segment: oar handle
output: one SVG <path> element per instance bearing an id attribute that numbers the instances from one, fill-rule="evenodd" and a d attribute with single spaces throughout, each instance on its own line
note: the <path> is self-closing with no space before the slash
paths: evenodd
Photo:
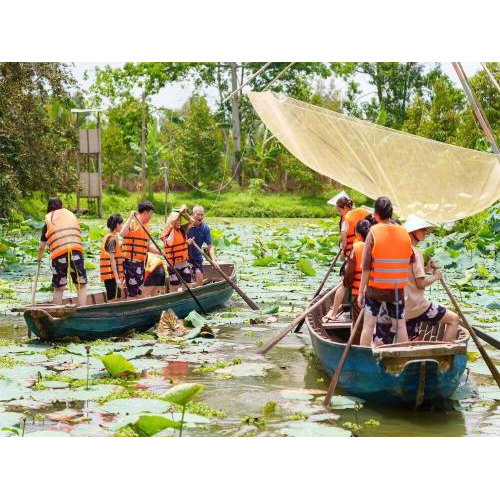
<path id="1" fill-rule="evenodd" d="M 315 310 L 323 303 L 333 294 L 334 294 L 339 287 L 339 285 L 329 291 L 315 303 L 301 314 L 294 319 L 285 329 L 281 331 L 272 339 L 260 349 L 256 352 L 259 354 L 265 354 L 288 334 L 295 326 L 306 318 L 308 314 Z"/>
<path id="2" fill-rule="evenodd" d="M 249 306 L 252 310 L 260 310 L 259 306 L 242 291 L 240 287 L 233 282 L 226 273 L 219 268 L 211 258 L 208 253 L 201 249 L 193 239 L 192 244 L 199 252 L 203 254 L 208 261 L 212 264 L 212 266 L 225 280 L 242 298 Z"/>
<path id="3" fill-rule="evenodd" d="M 341 253 L 341 250 L 339 250 L 323 279 L 313 296 L 313 299 L 317 297 L 321 292 L 327 280 L 334 268 Z M 295 333 L 299 333 L 304 323 L 305 319 L 300 322 L 299 322 L 294 331 Z"/>
<path id="4" fill-rule="evenodd" d="M 206 312 L 201 304 L 179 272 L 169 260 L 165 253 L 161 249 L 152 236 L 148 230 L 142 223 L 134 213 L 134 217 L 135 219 L 145 232 L 148 237 L 155 246 L 162 256 L 166 261 L 168 265 L 174 272 L 179 279 L 181 283 L 185 286 L 188 292 L 194 300 L 204 315 Z"/>
<path id="5" fill-rule="evenodd" d="M 35 279 L 33 287 L 31 301 L 33 306 L 35 304 L 36 300 L 37 283 L 38 283 L 39 274 L 41 266 L 41 260 L 38 261 L 38 262 Z"/>
<path id="6" fill-rule="evenodd" d="M 359 315 L 353 328 L 352 328 L 350 336 L 338 365 L 331 380 L 327 393 L 324 400 L 324 406 L 329 407 L 331 401 L 336 389 L 344 365 L 351 348 L 353 341 L 355 337 L 360 324 L 363 317 L 363 310 L 361 310 Z"/>
<path id="7" fill-rule="evenodd" d="M 463 313 L 458 303 L 453 295 L 442 277 L 441 277 L 440 281 L 461 319 L 463 323 L 469 332 L 482 356 L 488 367 L 498 386 L 500 387 L 500 375 L 495 365 L 491 360 L 476 334 Z"/>

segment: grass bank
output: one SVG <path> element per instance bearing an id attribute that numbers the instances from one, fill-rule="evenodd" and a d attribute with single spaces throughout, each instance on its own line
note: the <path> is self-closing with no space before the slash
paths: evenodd
<path id="1" fill-rule="evenodd" d="M 185 192 L 169 193 L 168 200 L 168 211 L 185 203 L 190 207 L 196 204 L 202 204 L 209 215 L 215 217 L 276 217 L 289 218 L 302 217 L 306 218 L 319 217 L 331 217 L 335 212 L 335 208 L 325 202 L 336 193 L 332 192 L 325 193 L 314 196 L 304 193 L 257 193 L 247 190 L 224 191 L 219 194 L 210 194 L 195 192 Z M 119 192 L 105 192 L 103 200 L 103 208 L 104 216 L 114 213 L 120 213 L 125 214 L 136 208 L 142 197 L 139 193 Z M 47 199 L 35 193 L 31 198 L 20 200 L 20 210 L 25 214 L 38 219 L 45 215 Z M 165 214 L 165 193 L 154 193 L 153 201 L 156 213 Z M 76 199 L 75 195 L 61 197 L 68 208 L 76 209 Z M 367 198 L 356 192 L 350 193 L 357 204 L 366 204 L 371 202 Z M 87 201 L 82 199 L 82 208 L 87 209 Z"/>

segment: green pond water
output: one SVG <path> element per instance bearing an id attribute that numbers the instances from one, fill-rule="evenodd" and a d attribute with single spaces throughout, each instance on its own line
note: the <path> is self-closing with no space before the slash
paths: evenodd
<path id="1" fill-rule="evenodd" d="M 186 436 L 257 436 L 348 435 L 349 422 L 377 421 L 379 425 L 366 425 L 358 433 L 363 436 L 488 436 L 500 434 L 500 393 L 471 340 L 469 344 L 470 360 L 459 394 L 446 407 L 414 410 L 379 407 L 366 403 L 356 410 L 352 400 L 337 397 L 337 406 L 327 412 L 316 399 L 327 389 L 329 381 L 313 354 L 308 333 L 290 334 L 264 357 L 256 354 L 257 348 L 272 337 L 305 307 L 326 271 L 335 245 L 326 238 L 338 228 L 324 221 L 299 219 L 217 219 L 209 221 L 217 240 L 217 254 L 220 261 L 236 262 L 239 284 L 267 313 L 252 313 L 235 293 L 226 308 L 209 315 L 209 321 L 216 334 L 214 339 L 199 337 L 179 344 L 159 342 L 150 335 L 132 335 L 129 339 L 91 343 L 89 370 L 91 389 L 85 393 L 87 365 L 83 344 L 46 345 L 29 339 L 23 317 L 9 311 L 15 305 L 29 302 L 35 264 L 28 258 L 20 271 L 0 273 L 0 427 L 2 436 L 15 435 L 24 426 L 25 435 L 47 431 L 65 433 L 72 436 L 110 436 L 145 412 L 171 416 L 179 410 L 161 408 L 154 400 L 175 384 L 183 382 L 198 382 L 206 388 L 195 400 L 199 404 L 188 408 Z M 498 280 L 473 279 L 475 291 L 457 291 L 473 323 L 499 339 Z M 97 356 L 114 351 L 130 359 L 140 374 L 134 381 L 100 380 L 107 374 Z M 98 227 L 105 227 L 103 222 L 88 219 L 89 233 L 93 231 L 93 242 L 89 242 L 87 262 L 95 264 L 98 258 Z M 447 261 L 446 278 L 450 283 L 463 277 L 464 271 Z M 298 257 L 308 260 L 316 271 L 316 276 L 308 276 L 296 268 Z M 100 290 L 97 268 L 89 264 L 90 291 Z M 49 286 L 50 274 L 47 258 L 42 269 L 39 289 Z M 431 299 L 447 303 L 437 283 L 428 293 Z M 268 267 L 252 266 L 256 258 L 279 259 Z M 494 348 L 485 347 L 496 364 L 500 366 L 500 355 Z M 497 265 L 497 261 L 485 258 L 480 262 L 487 270 Z M 38 291 L 37 300 L 50 299 L 50 292 Z M 159 217 L 152 226 L 159 230 L 162 221 Z M 121 404 L 116 394 L 129 397 Z M 338 276 L 334 275 L 328 284 L 336 284 Z M 219 369 L 205 369 L 218 363 Z"/>

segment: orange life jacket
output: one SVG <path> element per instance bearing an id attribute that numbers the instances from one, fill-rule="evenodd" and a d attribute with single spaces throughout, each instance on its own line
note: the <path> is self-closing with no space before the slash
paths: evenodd
<path id="1" fill-rule="evenodd" d="M 355 265 L 353 278 L 352 289 L 352 295 L 356 297 L 359 293 L 359 288 L 361 283 L 362 269 L 362 259 L 363 251 L 365 243 L 361 241 L 353 243 L 353 257 Z"/>
<path id="2" fill-rule="evenodd" d="M 122 250 L 124 259 L 133 260 L 139 262 L 144 262 L 146 259 L 149 246 L 149 238 L 144 230 L 137 222 L 133 221 L 131 224 L 129 232 L 123 239 Z M 147 228 L 146 224 L 143 225 Z"/>
<path id="3" fill-rule="evenodd" d="M 120 279 L 124 278 L 123 265 L 123 255 L 121 249 L 120 244 L 116 235 L 112 233 L 108 233 L 102 240 L 101 246 L 100 259 L 100 281 L 105 281 L 109 279 L 115 279 L 111 265 L 110 255 L 105 249 L 106 244 L 110 238 L 114 238 L 116 243 L 116 252 L 113 254 L 116 262 L 116 268 Z"/>
<path id="4" fill-rule="evenodd" d="M 366 209 L 362 208 L 358 208 L 348 212 L 345 217 L 345 219 L 349 225 L 346 237 L 347 237 L 346 244 L 345 253 L 348 254 L 352 248 L 355 241 L 355 232 L 356 224 L 367 217 L 369 213 Z"/>
<path id="5" fill-rule="evenodd" d="M 181 229 L 177 229 L 173 228 L 174 234 L 173 244 L 171 245 L 167 243 L 167 238 L 171 233 L 161 235 L 165 245 L 165 253 L 169 263 L 173 265 L 177 263 L 184 262 L 188 260 L 188 245 L 186 241 L 187 239 L 185 233 Z"/>
<path id="6" fill-rule="evenodd" d="M 146 282 L 149 276 L 159 267 L 164 265 L 164 258 L 158 255 L 148 252 L 147 257 L 147 261 L 145 269 L 145 276 L 144 281 Z"/>
<path id="7" fill-rule="evenodd" d="M 46 236 L 50 250 L 50 256 L 51 260 L 69 252 L 77 251 L 84 252 L 81 237 L 81 232 L 79 223 L 75 215 L 70 210 L 63 208 L 50 212 L 45 217 L 45 222 L 47 226 Z"/>
<path id="8" fill-rule="evenodd" d="M 404 227 L 394 224 L 376 224 L 370 229 L 373 235 L 374 243 L 372 250 L 372 266 L 369 283 L 370 286 L 379 289 L 398 289 L 405 288 L 408 282 L 408 275 L 412 253 L 413 253 L 411 241 L 408 233 Z"/>

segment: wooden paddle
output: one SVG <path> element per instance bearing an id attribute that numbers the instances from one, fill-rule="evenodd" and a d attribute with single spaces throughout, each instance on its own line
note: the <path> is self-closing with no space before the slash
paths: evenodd
<path id="1" fill-rule="evenodd" d="M 492 346 L 498 349 L 500 349 L 500 341 L 499 341 L 483 331 L 478 329 L 477 327 L 473 327 L 474 330 L 477 336 L 484 341 L 488 343 Z"/>
<path id="2" fill-rule="evenodd" d="M 316 298 L 321 292 L 328 278 L 333 270 L 342 251 L 343 250 L 339 250 L 323 279 L 315 293 L 312 299 Z M 297 326 L 293 332 L 298 333 L 301 329 L 305 320 L 302 320 Z"/>
<path id="3" fill-rule="evenodd" d="M 353 341 L 355 337 L 360 324 L 363 317 L 363 310 L 361 310 L 355 323 L 354 327 L 352 327 L 350 336 L 342 355 L 338 365 L 331 380 L 328 390 L 323 403 L 325 407 L 329 407 L 331 401 L 337 386 L 344 365 L 351 348 Z"/>
<path id="4" fill-rule="evenodd" d="M 265 354 L 288 334 L 301 321 L 305 320 L 308 314 L 316 309 L 323 303 L 333 294 L 336 292 L 340 285 L 337 286 L 329 291 L 319 300 L 313 305 L 305 311 L 300 315 L 295 318 L 285 329 L 281 331 L 272 339 L 260 349 L 256 352 L 259 354 Z"/>
<path id="5" fill-rule="evenodd" d="M 233 282 L 226 273 L 224 273 L 221 269 L 217 267 L 215 263 L 208 254 L 208 253 L 201 249 L 193 239 L 192 244 L 199 252 L 203 254 L 208 261 L 212 264 L 212 266 L 225 280 L 241 297 L 249 306 L 252 310 L 260 310 L 259 306 L 242 291 L 240 287 Z"/>
<path id="6" fill-rule="evenodd" d="M 469 323 L 467 319 L 463 313 L 459 305 L 442 277 L 441 276 L 440 282 L 443 287 L 447 293 L 456 310 L 460 317 L 464 325 L 469 332 L 482 356 L 488 367 L 498 386 L 500 387 L 500 375 L 495 365 L 490 358 L 480 341 L 477 335 L 474 330 Z"/>
<path id="7" fill-rule="evenodd" d="M 205 310 L 193 292 L 185 281 L 182 276 L 176 268 L 172 265 L 167 257 L 153 238 L 147 228 L 140 221 L 134 213 L 135 220 L 137 221 L 151 241 L 155 246 L 160 253 L 161 256 L 166 260 L 167 264 L 174 272 L 179 279 L 181 283 L 185 286 L 187 290 L 198 306 L 203 314 L 207 314 Z"/>
<path id="8" fill-rule="evenodd" d="M 36 294 L 38 281 L 40 269 L 41 267 L 41 260 L 38 261 L 38 262 L 36 274 L 34 283 L 32 291 L 32 295 L 31 299 L 32 305 L 34 305 L 36 300 Z"/>

